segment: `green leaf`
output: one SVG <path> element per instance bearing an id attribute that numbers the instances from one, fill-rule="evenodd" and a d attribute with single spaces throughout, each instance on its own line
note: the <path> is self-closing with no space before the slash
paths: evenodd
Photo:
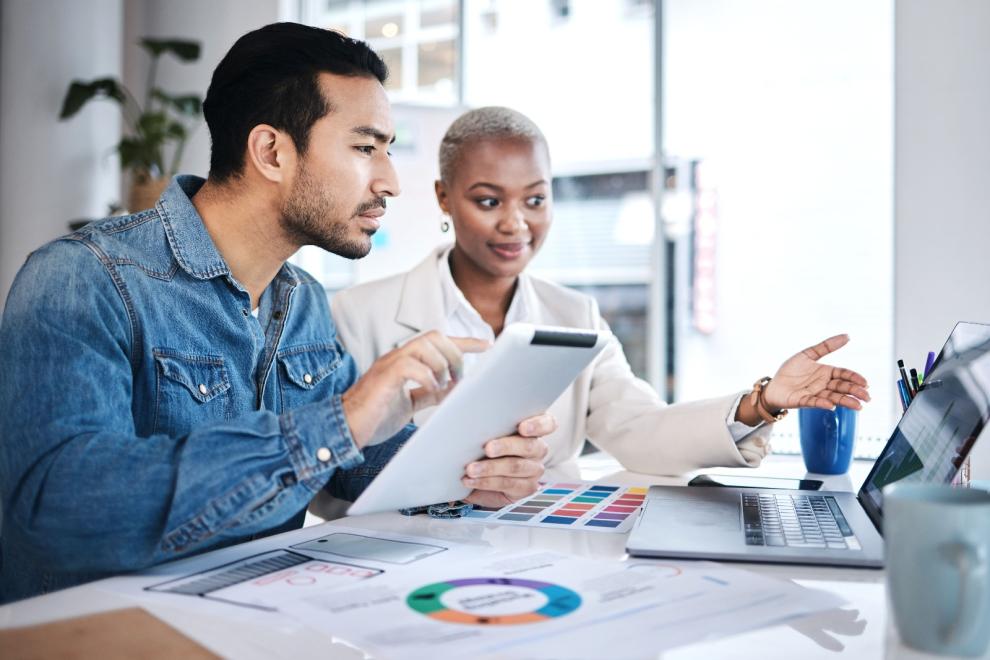
<path id="1" fill-rule="evenodd" d="M 120 155 L 122 167 L 128 169 L 139 169 L 150 170 L 156 163 L 155 153 L 146 142 L 139 138 L 135 137 L 125 137 L 120 142 L 117 149 Z"/>
<path id="2" fill-rule="evenodd" d="M 59 120 L 64 120 L 73 116 L 90 100 L 94 98 L 110 98 L 123 105 L 125 98 L 120 83 L 111 78 L 95 79 L 88 82 L 77 80 L 72 81 L 64 99 L 59 116 Z"/>
<path id="3" fill-rule="evenodd" d="M 160 142 L 164 139 L 169 122 L 167 115 L 163 112 L 149 112 L 141 115 L 138 121 L 137 126 L 139 134 L 145 137 L 148 142 L 156 141 Z"/>
<path id="4" fill-rule="evenodd" d="M 201 46 L 199 42 L 193 41 L 174 39 L 158 39 L 144 38 L 140 41 L 140 45 L 148 51 L 154 59 L 169 51 L 182 61 L 187 62 L 194 61 L 198 59 L 200 55 Z"/>
<path id="5" fill-rule="evenodd" d="M 186 128 L 180 123 L 173 120 L 166 129 L 166 137 L 170 140 L 183 140 L 186 136 Z"/>
<path id="6" fill-rule="evenodd" d="M 192 117 L 199 117 L 202 112 L 202 101 L 200 97 L 194 94 L 178 96 L 172 96 L 157 88 L 152 91 L 152 97 L 160 101 L 165 105 L 172 108 L 181 115 Z"/>

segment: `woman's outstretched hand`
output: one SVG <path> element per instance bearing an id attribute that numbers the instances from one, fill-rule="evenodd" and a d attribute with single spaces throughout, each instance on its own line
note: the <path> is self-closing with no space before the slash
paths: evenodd
<path id="1" fill-rule="evenodd" d="M 786 361 L 778 370 L 764 392 L 764 404 L 771 410 L 798 408 L 821 408 L 831 410 L 837 405 L 858 410 L 862 408 L 862 402 L 870 400 L 867 381 L 863 376 L 849 369 L 818 363 L 820 359 L 844 346 L 849 340 L 848 335 L 842 334 L 827 339 L 798 353 Z"/>

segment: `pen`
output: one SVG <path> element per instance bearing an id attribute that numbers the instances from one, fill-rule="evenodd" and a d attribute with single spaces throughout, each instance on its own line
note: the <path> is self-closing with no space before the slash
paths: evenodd
<path id="1" fill-rule="evenodd" d="M 921 380 L 916 369 L 912 368 L 911 367 L 910 372 L 911 382 L 915 395 L 920 391 L 921 387 Z"/>
<path id="2" fill-rule="evenodd" d="M 923 379 L 927 379 L 934 363 L 935 359 L 935 353 L 930 351 L 929 350 L 923 373 Z"/>
<path id="3" fill-rule="evenodd" d="M 901 380 L 908 392 L 909 396 L 908 400 L 910 403 L 910 397 L 913 396 L 907 374 L 905 370 L 904 361 L 901 359 L 897 360 L 897 365 L 899 369 Z"/>
<path id="4" fill-rule="evenodd" d="M 900 397 L 902 405 L 902 411 L 906 411 L 910 401 L 906 386 L 903 380 L 898 379 L 897 384 Z"/>

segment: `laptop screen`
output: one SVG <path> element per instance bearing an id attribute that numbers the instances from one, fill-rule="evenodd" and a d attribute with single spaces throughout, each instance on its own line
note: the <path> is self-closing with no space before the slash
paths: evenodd
<path id="1" fill-rule="evenodd" d="M 990 325 L 958 323 L 939 355 L 929 376 L 901 419 L 859 492 L 860 501 L 879 530 L 882 517 L 882 490 L 884 486 L 899 481 L 934 483 L 948 483 L 953 479 L 983 429 L 990 420 Z"/>

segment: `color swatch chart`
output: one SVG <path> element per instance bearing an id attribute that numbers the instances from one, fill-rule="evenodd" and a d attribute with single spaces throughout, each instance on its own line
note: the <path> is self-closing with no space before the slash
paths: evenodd
<path id="1" fill-rule="evenodd" d="M 557 483 L 545 485 L 535 494 L 526 499 L 499 509 L 475 508 L 461 519 L 490 523 L 495 523 L 622 533 L 629 531 L 645 498 L 648 487 L 615 486 L 589 483 Z"/>

